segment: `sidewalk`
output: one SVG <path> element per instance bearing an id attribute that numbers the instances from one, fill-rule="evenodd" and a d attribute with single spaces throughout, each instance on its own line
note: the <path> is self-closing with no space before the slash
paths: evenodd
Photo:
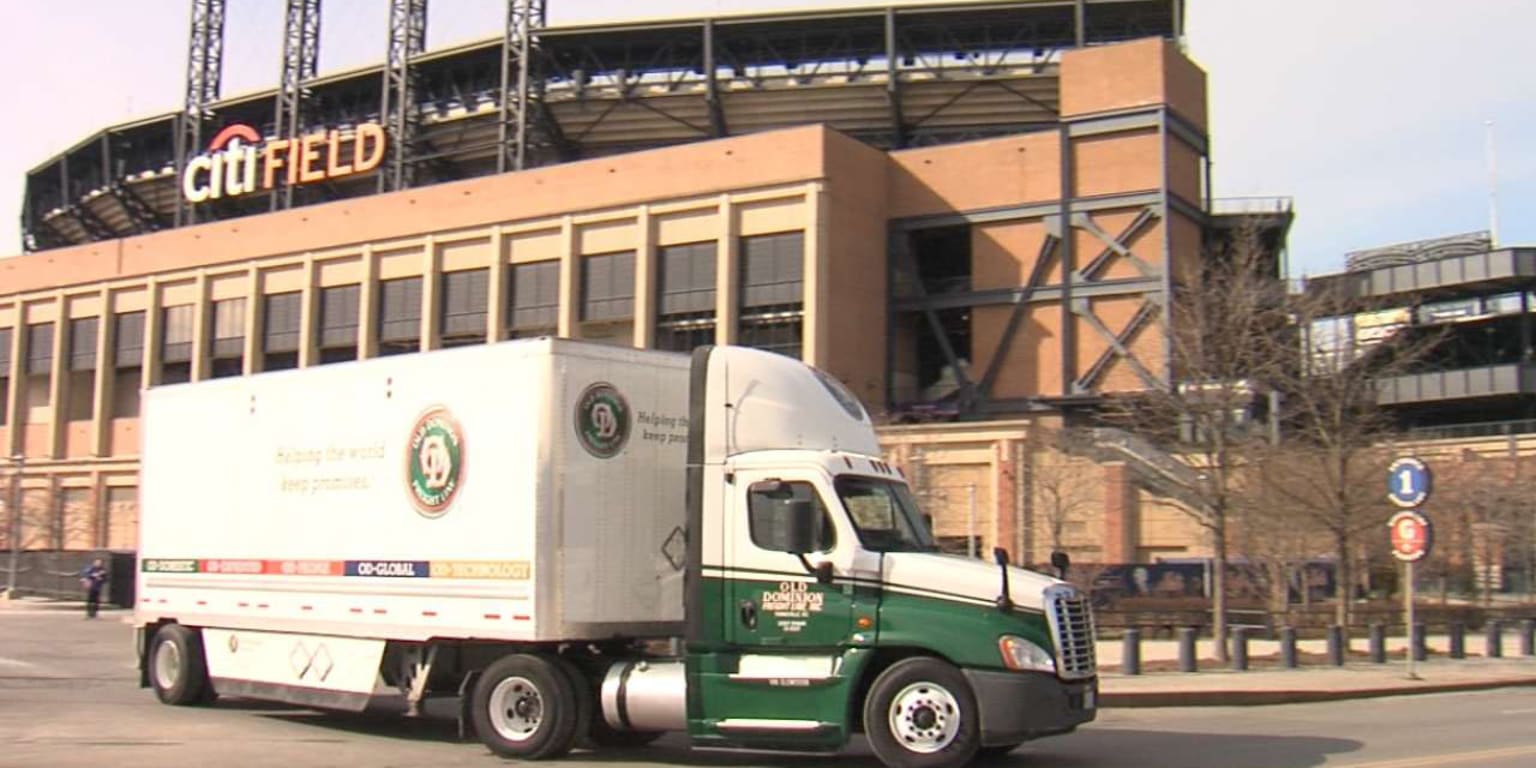
<path id="1" fill-rule="evenodd" d="M 1100 705 L 1106 707 L 1239 706 L 1351 699 L 1536 685 L 1536 657 L 1519 656 L 1518 636 L 1506 631 L 1503 638 L 1504 658 L 1484 658 L 1485 642 L 1481 634 L 1466 637 L 1467 659 L 1453 660 L 1445 656 L 1450 644 L 1446 636 L 1428 636 L 1429 660 L 1415 663 L 1416 679 L 1410 679 L 1404 657 L 1405 638 L 1387 638 L 1388 664 L 1372 664 L 1366 655 L 1367 638 L 1352 638 L 1346 666 L 1336 667 L 1326 664 L 1326 642 L 1319 640 L 1298 641 L 1299 667 L 1287 670 L 1278 666 L 1279 644 L 1273 641 L 1250 641 L 1250 671 L 1235 671 L 1214 661 L 1214 647 L 1208 640 L 1198 643 L 1198 673 L 1175 672 L 1178 653 L 1176 640 L 1144 640 L 1141 649 L 1143 675 L 1122 675 L 1122 641 L 1100 641 L 1097 646 L 1100 677 Z"/>

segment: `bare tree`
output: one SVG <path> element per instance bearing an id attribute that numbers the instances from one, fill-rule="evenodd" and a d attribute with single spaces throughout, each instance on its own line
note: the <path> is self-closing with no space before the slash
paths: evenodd
<path id="1" fill-rule="evenodd" d="M 1089 511 L 1098 508 L 1103 498 L 1103 488 L 1096 475 L 1098 468 L 1093 462 L 1074 458 L 1087 438 L 1075 428 L 1068 427 L 1059 429 L 1043 428 L 1031 431 L 1028 447 L 1031 455 L 1030 482 L 1036 501 L 1035 507 L 1052 551 L 1067 550 L 1066 533 L 1069 523 L 1084 522 Z"/>
<path id="2" fill-rule="evenodd" d="M 1269 383 L 1284 401 L 1285 445 L 1265 458 L 1263 473 L 1271 491 L 1314 521 L 1331 538 L 1337 565 L 1336 622 L 1343 627 L 1349 624 L 1350 600 L 1355 580 L 1353 567 L 1361 533 L 1381 526 L 1393 510 L 1385 500 L 1383 481 L 1397 427 L 1391 415 L 1382 405 L 1383 386 L 1393 378 L 1412 372 L 1439 344 L 1444 335 L 1412 326 L 1407 308 L 1363 313 L 1353 290 L 1359 284 L 1348 276 L 1313 283 L 1287 301 L 1295 333 L 1278 336 L 1278 353 L 1289 347 L 1296 358 L 1294 364 L 1275 369 Z"/>
<path id="3" fill-rule="evenodd" d="M 1163 385 L 1110 404 L 1105 417 L 1154 442 L 1165 454 L 1148 461 L 1160 490 L 1180 501 L 1183 509 L 1208 533 L 1212 552 L 1213 632 L 1218 661 L 1227 660 L 1227 572 L 1230 523 L 1236 507 L 1235 490 L 1248 455 L 1267 438 L 1264 428 L 1253 420 L 1266 398 L 1265 383 L 1280 377 L 1295 355 L 1274 340 L 1288 329 L 1285 286 L 1279 275 L 1275 249 L 1268 247 L 1258 230 L 1238 231 L 1230 240 L 1210 248 L 1199 261 L 1174 262 L 1174 292 L 1169 333 L 1171 368 Z"/>

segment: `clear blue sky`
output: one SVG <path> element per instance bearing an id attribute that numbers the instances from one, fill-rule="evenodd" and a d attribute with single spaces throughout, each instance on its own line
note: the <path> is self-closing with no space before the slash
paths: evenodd
<path id="1" fill-rule="evenodd" d="M 1187 0 L 1188 51 L 1209 73 L 1216 196 L 1291 196 L 1298 215 L 1290 246 L 1292 273 L 1337 272 L 1348 250 L 1488 228 L 1485 120 L 1496 121 L 1500 240 L 1512 244 L 1536 244 L 1536 44 L 1536 3 L 1529 0 L 1465 0 L 1459 3 L 1396 0 Z M 104 127 L 176 110 L 182 99 L 190 0 L 8 0 L 0 12 L 0 100 L 7 114 L 0 135 L 0 255 L 20 251 L 19 214 L 25 172 Z M 278 79 L 282 0 L 231 0 L 226 25 L 224 95 L 272 88 Z M 320 69 L 326 72 L 379 63 L 384 57 L 387 0 L 324 0 Z M 645 4 L 612 0 L 548 0 L 550 23 L 822 6 L 891 4 L 866 0 L 654 0 Z M 430 0 L 428 46 L 433 49 L 499 34 L 502 0 Z"/>

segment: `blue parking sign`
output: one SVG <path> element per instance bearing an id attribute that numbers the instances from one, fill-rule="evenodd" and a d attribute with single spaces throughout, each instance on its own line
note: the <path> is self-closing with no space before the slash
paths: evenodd
<path id="1" fill-rule="evenodd" d="M 1389 468 L 1387 482 L 1388 499 L 1397 506 L 1404 508 L 1412 508 L 1420 506 L 1427 500 L 1432 488 L 1432 478 L 1429 468 L 1422 460 L 1412 457 L 1402 457 L 1393 461 Z"/>

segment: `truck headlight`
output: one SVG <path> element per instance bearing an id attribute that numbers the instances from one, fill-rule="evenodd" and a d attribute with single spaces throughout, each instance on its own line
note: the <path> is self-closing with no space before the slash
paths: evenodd
<path id="1" fill-rule="evenodd" d="M 1055 663 L 1052 654 L 1029 640 L 1017 636 L 1005 635 L 999 638 L 999 648 L 1004 666 L 1012 670 L 1029 671 L 1055 672 Z"/>

